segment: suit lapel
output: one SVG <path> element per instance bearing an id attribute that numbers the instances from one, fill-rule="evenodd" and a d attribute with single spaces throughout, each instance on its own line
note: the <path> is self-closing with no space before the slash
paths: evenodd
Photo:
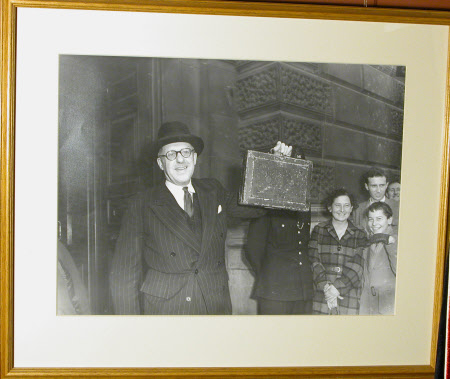
<path id="1" fill-rule="evenodd" d="M 202 221 L 202 247 L 201 252 L 204 253 L 211 239 L 216 220 L 215 222 L 217 211 L 217 199 L 217 192 L 214 190 L 208 190 L 203 187 L 198 181 L 193 180 L 193 185 L 198 196 L 201 211 Z"/>
<path id="2" fill-rule="evenodd" d="M 185 221 L 181 212 L 181 209 L 173 196 L 163 182 L 162 184 L 154 188 L 154 191 L 150 197 L 148 205 L 153 211 L 159 220 L 181 240 L 200 253 L 201 246 L 194 236 L 191 230 Z"/>

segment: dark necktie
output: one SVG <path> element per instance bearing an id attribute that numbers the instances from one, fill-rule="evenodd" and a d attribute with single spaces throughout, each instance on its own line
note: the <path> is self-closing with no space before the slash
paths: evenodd
<path id="1" fill-rule="evenodd" d="M 194 212 L 192 198 L 188 190 L 188 187 L 183 187 L 184 195 L 184 208 L 189 217 L 192 217 Z"/>

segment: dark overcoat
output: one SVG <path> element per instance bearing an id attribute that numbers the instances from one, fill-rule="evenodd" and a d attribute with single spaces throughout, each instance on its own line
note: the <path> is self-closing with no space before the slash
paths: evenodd
<path id="1" fill-rule="evenodd" d="M 310 234 L 311 212 L 298 212 L 278 210 L 271 210 L 265 216 L 251 221 L 247 238 L 246 257 L 255 273 L 254 296 L 270 300 L 287 301 L 311 300 L 313 296 L 313 283 L 311 266 L 308 256 L 308 245 Z"/>

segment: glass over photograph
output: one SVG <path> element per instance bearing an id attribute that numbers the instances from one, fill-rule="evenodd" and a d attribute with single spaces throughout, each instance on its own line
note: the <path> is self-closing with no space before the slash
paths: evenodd
<path id="1" fill-rule="evenodd" d="M 165 58 L 60 55 L 59 62 L 58 253 L 57 315 L 395 315 L 395 298 L 405 82 L 406 67 L 387 65 Z"/>

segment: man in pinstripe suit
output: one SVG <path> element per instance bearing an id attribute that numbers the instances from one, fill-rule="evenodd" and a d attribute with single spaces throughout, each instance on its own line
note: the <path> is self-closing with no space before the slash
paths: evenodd
<path id="1" fill-rule="evenodd" d="M 203 151 L 203 139 L 191 134 L 187 126 L 180 122 L 172 122 L 161 125 L 154 147 L 160 169 L 164 171 L 166 182 L 154 187 L 132 199 L 128 210 L 124 217 L 113 260 L 110 281 L 115 314 L 231 314 L 231 303 L 228 285 L 228 276 L 225 265 L 225 241 L 227 230 L 226 217 L 258 217 L 264 214 L 264 210 L 237 205 L 236 196 L 231 196 L 216 179 L 192 179 L 198 155 Z M 286 154 L 289 147 L 277 144 L 277 149 Z"/>

